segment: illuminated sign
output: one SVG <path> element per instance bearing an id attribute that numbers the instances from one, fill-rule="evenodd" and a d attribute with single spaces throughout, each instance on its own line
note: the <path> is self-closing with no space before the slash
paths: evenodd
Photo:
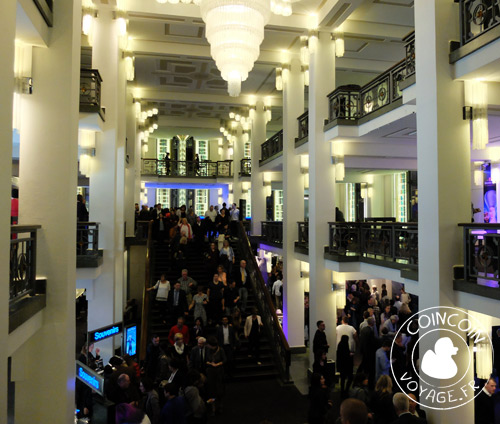
<path id="1" fill-rule="evenodd" d="M 125 329 L 125 337 L 124 339 L 125 353 L 131 356 L 134 356 L 137 352 L 137 325 L 132 325 L 134 326 L 130 326 Z"/>
<path id="2" fill-rule="evenodd" d="M 88 386 L 93 390 L 97 392 L 101 395 L 104 395 L 104 378 L 88 367 L 79 361 L 76 361 L 76 377 L 81 381 Z"/>
<path id="3" fill-rule="evenodd" d="M 113 336 L 121 333 L 123 328 L 122 323 L 116 323 L 109 326 L 94 330 L 88 333 L 88 338 L 89 344 L 100 341 Z"/>

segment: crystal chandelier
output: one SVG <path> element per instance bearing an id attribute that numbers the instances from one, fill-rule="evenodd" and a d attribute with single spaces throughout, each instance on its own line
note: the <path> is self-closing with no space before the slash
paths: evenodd
<path id="1" fill-rule="evenodd" d="M 214 59 L 223 79 L 228 82 L 228 91 L 230 96 L 236 97 L 240 94 L 242 81 L 246 80 L 260 54 L 260 45 L 264 38 L 264 27 L 269 20 L 271 13 L 270 0 L 201 0 L 201 13 L 206 26 L 206 36 L 211 46 L 211 54 Z"/>

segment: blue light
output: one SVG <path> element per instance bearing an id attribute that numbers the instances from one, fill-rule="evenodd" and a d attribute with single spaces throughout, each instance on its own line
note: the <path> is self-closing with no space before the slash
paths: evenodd
<path id="1" fill-rule="evenodd" d="M 94 335 L 94 340 L 97 341 L 111 336 L 120 332 L 120 328 L 115 326 L 110 329 L 100 332 L 96 332 Z"/>
<path id="2" fill-rule="evenodd" d="M 99 381 L 94 377 L 88 374 L 87 373 L 82 367 L 78 367 L 78 376 L 83 380 L 89 384 L 91 386 L 97 390 L 101 390 L 100 389 Z"/>

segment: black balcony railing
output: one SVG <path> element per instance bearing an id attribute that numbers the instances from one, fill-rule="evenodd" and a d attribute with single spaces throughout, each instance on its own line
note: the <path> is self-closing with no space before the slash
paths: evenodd
<path id="1" fill-rule="evenodd" d="M 300 248 L 304 249 L 308 249 L 309 237 L 309 222 L 305 221 L 307 222 L 298 222 L 298 240 L 295 245 Z"/>
<path id="2" fill-rule="evenodd" d="M 251 176 L 251 159 L 247 158 L 240 160 L 240 175 L 243 176 Z"/>
<path id="3" fill-rule="evenodd" d="M 408 268 L 413 269 L 417 269 L 418 261 L 418 223 L 370 222 L 359 223 L 351 222 L 331 222 L 329 225 L 329 245 L 327 249 L 328 253 L 340 256 L 357 256 L 403 264 Z"/>
<path id="4" fill-rule="evenodd" d="M 406 57 L 395 65 L 364 86 L 360 87 L 356 85 L 341 86 L 328 95 L 329 105 L 329 110 L 328 123 L 339 120 L 355 121 L 369 115 L 378 110 L 401 99 L 402 95 L 402 90 L 399 84 L 407 77 L 415 73 L 415 59 L 414 32 L 403 39 L 406 43 Z"/>
<path id="5" fill-rule="evenodd" d="M 500 0 L 460 0 L 460 10 L 461 44 L 462 46 L 478 37 L 491 29 L 500 25 Z"/>
<path id="6" fill-rule="evenodd" d="M 309 124 L 309 120 L 308 111 L 305 111 L 302 115 L 297 118 L 298 122 L 298 137 L 295 141 L 295 145 L 300 145 L 308 141 Z"/>
<path id="7" fill-rule="evenodd" d="M 280 130 L 261 145 L 261 158 L 260 162 L 262 163 L 280 154 L 283 150 L 283 130 Z"/>
<path id="8" fill-rule="evenodd" d="M 484 285 L 498 287 L 500 280 L 500 224 L 484 224 L 480 223 L 474 224 L 469 223 L 458 225 L 463 227 L 464 247 L 464 276 L 466 281 L 471 281 L 480 282 Z"/>
<path id="9" fill-rule="evenodd" d="M 283 222 L 279 221 L 266 221 L 261 223 L 261 240 L 268 243 L 271 243 L 278 246 L 282 246 L 283 242 Z"/>
<path id="10" fill-rule="evenodd" d="M 105 118 L 104 111 L 101 107 L 101 87 L 102 79 L 98 70 L 82 68 L 80 72 L 80 106 L 79 108 L 80 112 L 93 113 L 98 113 L 104 121 Z"/>
<path id="11" fill-rule="evenodd" d="M 38 225 L 24 226 L 26 225 L 13 225 L 11 229 L 10 254 L 10 281 L 9 283 L 10 295 L 9 299 L 11 303 L 27 295 L 33 296 L 35 294 L 36 274 L 37 242 L 37 230 L 42 227 Z"/>
<path id="12" fill-rule="evenodd" d="M 77 253 L 77 267 L 80 268 L 97 267 L 102 264 L 102 258 L 101 253 L 99 250 L 99 227 L 100 223 L 94 222 L 77 222 L 77 241 L 76 245 Z"/>
<path id="13" fill-rule="evenodd" d="M 144 175 L 152 175 L 166 177 L 185 177 L 196 178 L 200 177 L 204 178 L 233 177 L 233 160 L 219 161 L 202 161 L 198 163 L 194 161 L 179 161 L 171 160 L 167 162 L 159 159 L 146 159 L 142 158 L 142 168 L 141 173 Z"/>

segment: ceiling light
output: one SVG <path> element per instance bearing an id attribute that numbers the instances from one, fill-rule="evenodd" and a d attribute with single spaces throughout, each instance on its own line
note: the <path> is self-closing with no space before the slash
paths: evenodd
<path id="1" fill-rule="evenodd" d="M 153 108 L 152 112 L 153 110 L 153 115 L 157 115 L 159 112 L 160 111 L 156 108 Z"/>
<path id="2" fill-rule="evenodd" d="M 222 125 L 219 129 L 220 133 L 224 133 L 225 131 L 225 129 Z"/>
<path id="3" fill-rule="evenodd" d="M 342 29 L 339 27 L 334 31 L 335 49 L 335 53 L 337 57 L 343 57 L 345 52 L 344 34 Z"/>
<path id="4" fill-rule="evenodd" d="M 283 68 L 279 67 L 277 68 L 276 69 L 276 77 L 275 84 L 276 90 L 281 91 L 283 90 L 283 82 L 282 73 L 282 69 Z"/>

